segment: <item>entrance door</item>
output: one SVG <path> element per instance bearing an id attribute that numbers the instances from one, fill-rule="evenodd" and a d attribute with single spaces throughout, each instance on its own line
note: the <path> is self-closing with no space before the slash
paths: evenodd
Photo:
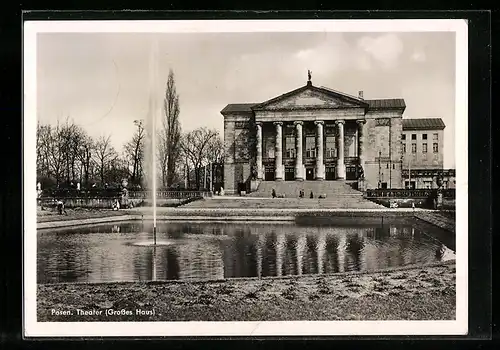
<path id="1" fill-rule="evenodd" d="M 306 168 L 306 180 L 314 180 L 314 168 Z"/>
<path id="2" fill-rule="evenodd" d="M 285 167 L 285 181 L 292 181 L 296 178 L 295 177 L 294 171 L 295 171 L 294 167 Z"/>
<path id="3" fill-rule="evenodd" d="M 357 179 L 356 168 L 355 166 L 347 166 L 346 169 L 346 180 L 355 180 Z"/>
<path id="4" fill-rule="evenodd" d="M 331 166 L 327 166 L 326 168 L 325 166 L 325 173 L 326 171 L 325 178 L 327 180 L 335 180 L 336 176 L 335 175 L 335 167 Z"/>
<path id="5" fill-rule="evenodd" d="M 275 179 L 275 170 L 273 166 L 266 166 L 265 169 L 265 181 L 274 181 Z"/>

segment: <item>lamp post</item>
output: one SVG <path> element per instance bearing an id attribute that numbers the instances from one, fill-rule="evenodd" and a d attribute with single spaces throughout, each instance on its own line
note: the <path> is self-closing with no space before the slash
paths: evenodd
<path id="1" fill-rule="evenodd" d="M 408 189 L 411 189 L 411 161 L 409 158 L 408 163 Z"/>
<path id="2" fill-rule="evenodd" d="M 378 188 L 381 188 L 381 151 L 379 151 L 378 164 L 379 171 L 378 182 Z"/>

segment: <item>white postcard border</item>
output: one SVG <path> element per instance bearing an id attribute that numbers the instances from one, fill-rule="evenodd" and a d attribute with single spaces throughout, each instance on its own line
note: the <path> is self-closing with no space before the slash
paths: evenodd
<path id="1" fill-rule="evenodd" d="M 461 335 L 467 333 L 468 321 L 468 170 L 467 156 L 468 152 L 467 113 L 468 59 L 467 34 L 467 25 L 465 20 L 276 20 L 170 21 L 39 21 L 25 22 L 23 50 L 24 63 L 23 86 L 24 91 L 23 156 L 24 205 L 23 288 L 23 312 L 24 336 L 29 337 L 133 336 L 240 336 L 373 335 Z M 72 322 L 37 322 L 36 233 L 36 151 L 35 147 L 37 111 L 36 90 L 36 53 L 37 33 L 46 32 L 92 32 L 96 33 L 113 32 L 145 33 L 242 32 L 315 32 L 321 31 L 342 32 L 456 32 L 456 99 L 455 117 L 456 197 L 456 320 L 452 321 L 291 321 L 269 322 Z"/>

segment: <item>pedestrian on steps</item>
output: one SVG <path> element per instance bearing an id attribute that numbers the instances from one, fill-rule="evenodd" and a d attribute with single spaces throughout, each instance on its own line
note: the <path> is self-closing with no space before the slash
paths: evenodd
<path id="1" fill-rule="evenodd" d="M 312 190 L 310 193 L 310 198 L 313 199 L 314 197 Z"/>
<path id="2" fill-rule="evenodd" d="M 272 190 L 272 198 L 276 198 L 276 192 L 274 188 Z"/>

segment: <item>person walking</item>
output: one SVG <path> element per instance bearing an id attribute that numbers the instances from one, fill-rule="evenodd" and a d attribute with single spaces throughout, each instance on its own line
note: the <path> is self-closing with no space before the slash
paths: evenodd
<path id="1" fill-rule="evenodd" d="M 64 213 L 66 216 L 67 214 L 63 201 L 59 199 L 58 201 L 57 199 L 57 209 L 59 214 L 62 215 Z"/>

